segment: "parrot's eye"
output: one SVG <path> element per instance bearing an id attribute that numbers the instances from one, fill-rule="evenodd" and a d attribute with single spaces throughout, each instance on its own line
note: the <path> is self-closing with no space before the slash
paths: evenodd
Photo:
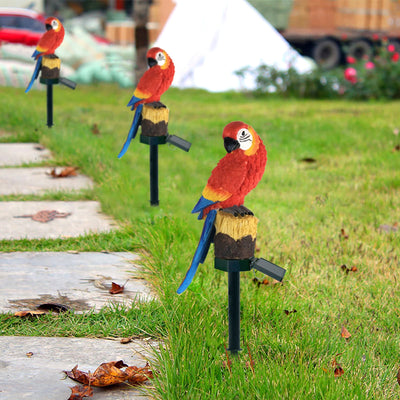
<path id="1" fill-rule="evenodd" d="M 247 150 L 251 147 L 253 140 L 253 138 L 249 130 L 245 129 L 240 129 L 237 134 L 237 141 L 239 142 L 241 150 Z"/>
<path id="2" fill-rule="evenodd" d="M 53 28 L 54 29 L 58 28 L 58 22 L 55 20 L 54 19 L 51 23 L 51 24 Z"/>
<path id="3" fill-rule="evenodd" d="M 162 52 L 158 52 L 156 56 L 156 59 L 157 63 L 159 66 L 163 66 L 166 60 L 166 59 L 163 53 Z"/>

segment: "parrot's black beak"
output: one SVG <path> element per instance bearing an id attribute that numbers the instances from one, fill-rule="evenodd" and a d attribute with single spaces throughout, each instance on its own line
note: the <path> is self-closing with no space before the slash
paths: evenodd
<path id="1" fill-rule="evenodd" d="M 47 31 L 51 30 L 52 29 L 52 25 L 48 24 L 45 25 Z"/>
<path id="2" fill-rule="evenodd" d="M 239 148 L 240 146 L 239 142 L 236 140 L 229 137 L 225 137 L 224 140 L 224 146 L 227 152 L 229 153 Z"/>
<path id="3" fill-rule="evenodd" d="M 157 65 L 157 61 L 156 60 L 152 58 L 148 58 L 147 60 L 149 67 L 153 67 L 153 66 Z"/>

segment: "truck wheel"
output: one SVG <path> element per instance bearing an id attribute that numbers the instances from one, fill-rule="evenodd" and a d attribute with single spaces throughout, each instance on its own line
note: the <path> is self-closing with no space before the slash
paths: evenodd
<path id="1" fill-rule="evenodd" d="M 341 49 L 339 45 L 335 40 L 329 39 L 323 39 L 316 42 L 312 50 L 311 56 L 316 62 L 320 67 L 328 69 L 334 68 L 340 64 L 342 54 L 341 53 Z"/>
<path id="2" fill-rule="evenodd" d="M 362 59 L 365 56 L 369 57 L 372 55 L 373 51 L 371 44 L 368 41 L 360 39 L 361 40 L 355 40 L 351 42 L 350 43 L 348 47 L 348 55 L 353 57 L 358 60 Z"/>

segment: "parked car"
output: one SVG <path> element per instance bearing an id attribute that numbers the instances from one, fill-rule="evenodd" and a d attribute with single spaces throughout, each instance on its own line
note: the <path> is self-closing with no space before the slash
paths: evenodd
<path id="1" fill-rule="evenodd" d="M 40 38 L 45 31 L 45 20 L 44 16 L 34 11 L 27 9 L 16 8 L 0 7 L 0 41 L 23 44 L 30 46 L 35 46 L 38 42 Z"/>

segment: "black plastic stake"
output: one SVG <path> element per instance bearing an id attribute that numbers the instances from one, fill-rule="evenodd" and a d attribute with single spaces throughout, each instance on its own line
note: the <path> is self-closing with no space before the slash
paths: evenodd
<path id="1" fill-rule="evenodd" d="M 53 85 L 51 84 L 47 84 L 47 125 L 50 129 L 53 125 Z"/>
<path id="2" fill-rule="evenodd" d="M 151 206 L 159 206 L 158 173 L 158 144 L 151 144 L 150 147 L 150 202 Z"/>
<path id="3" fill-rule="evenodd" d="M 228 272 L 228 304 L 229 334 L 229 346 L 228 350 L 233 354 L 237 353 L 241 350 L 240 345 L 240 271 L 235 271 L 233 272 Z"/>

